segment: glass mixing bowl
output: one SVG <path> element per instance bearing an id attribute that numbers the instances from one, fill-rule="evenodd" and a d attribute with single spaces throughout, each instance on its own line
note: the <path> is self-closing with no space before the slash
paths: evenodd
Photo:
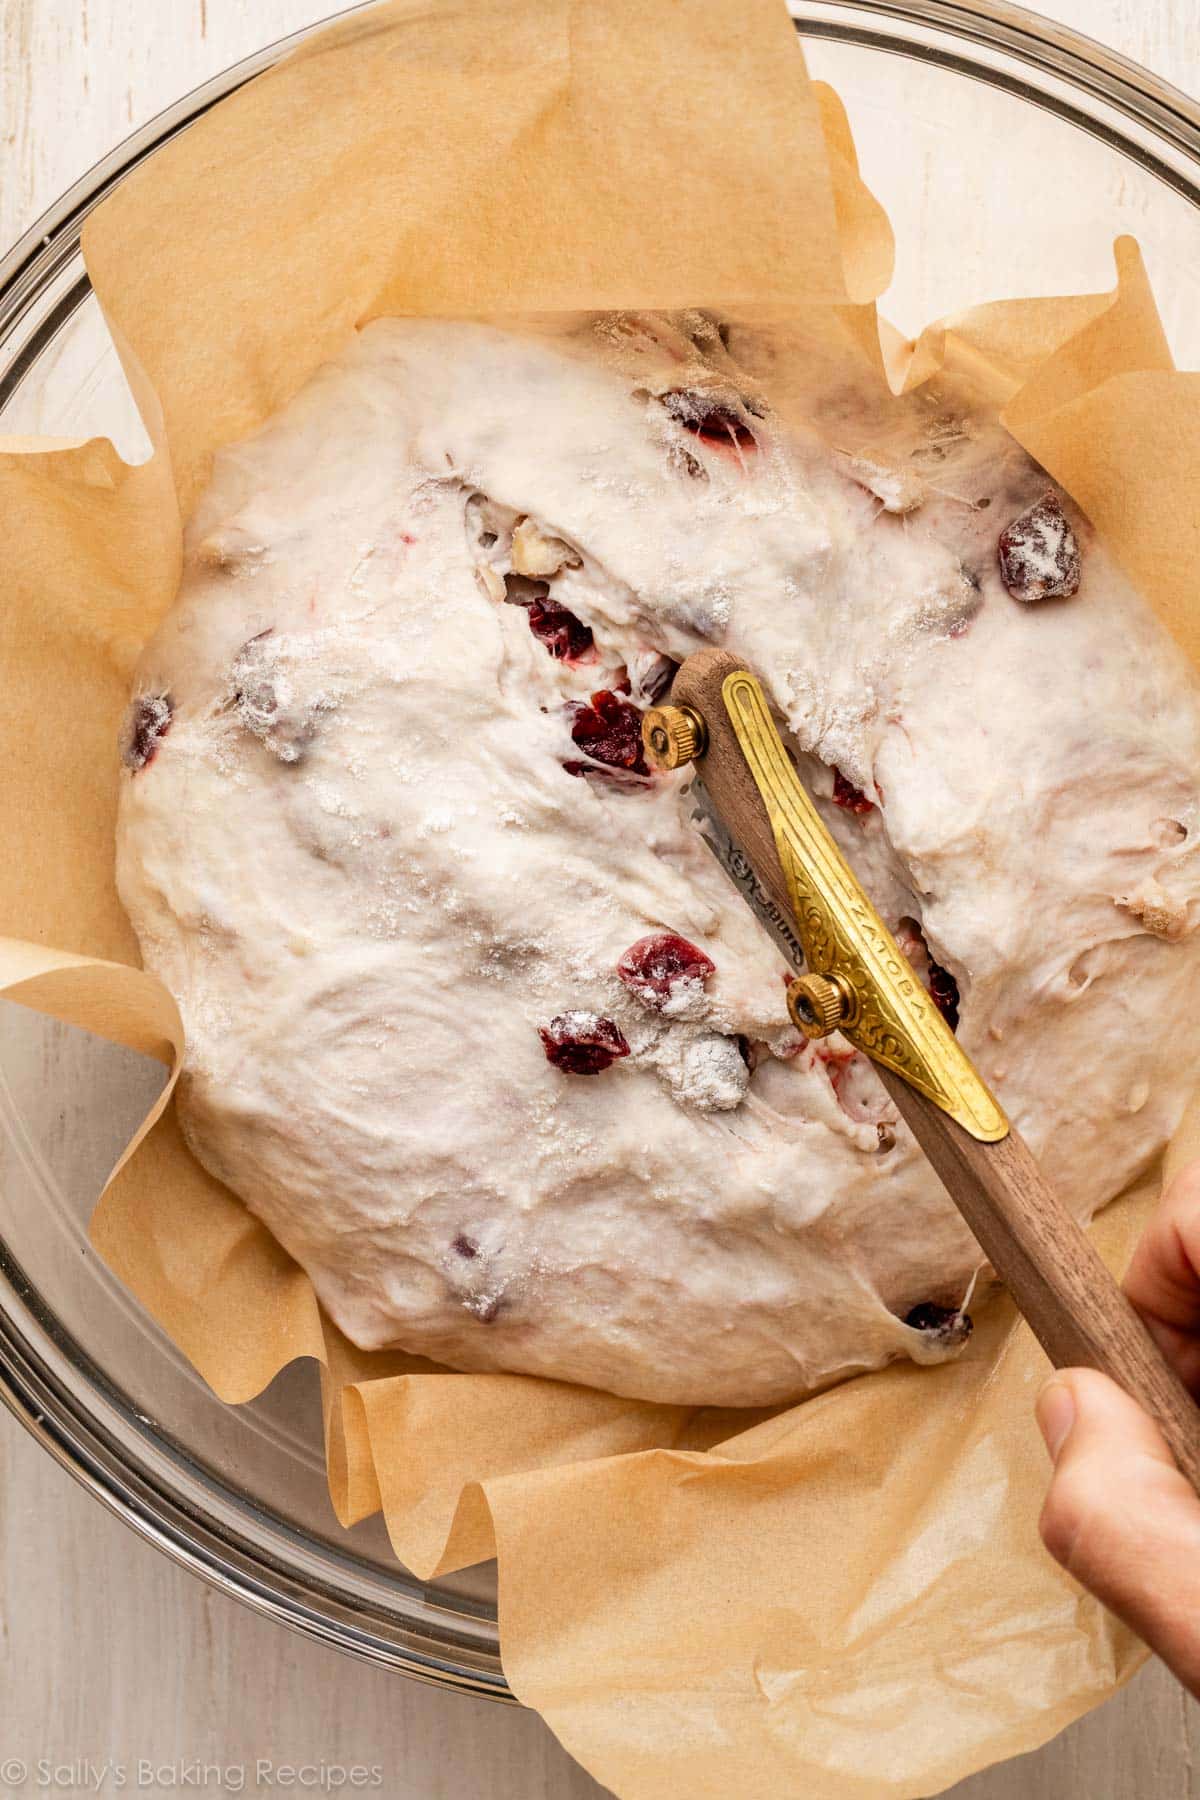
<path id="1" fill-rule="evenodd" d="M 500 1698 L 508 1696 L 498 1654 L 494 1581 L 488 1568 L 421 1584 L 396 1565 L 378 1519 L 344 1533 L 334 1521 L 325 1487 L 316 1370 L 293 1365 L 251 1406 L 220 1405 L 88 1248 L 85 1227 L 97 1189 L 162 1077 L 158 1066 L 5 1003 L 0 1016 L 0 1392 L 28 1429 L 105 1504 L 177 1560 L 259 1610 L 312 1635 L 410 1674 Z M 898 227 L 897 276 L 885 308 L 903 331 L 978 299 L 1112 286 L 1111 237 L 1130 230 L 1140 238 L 1178 360 L 1200 365 L 1200 108 L 1147 73 L 1072 32 L 992 0 L 817 0 L 792 7 L 814 71 L 837 86 L 849 108 L 865 176 Z M 49 210 L 0 264 L 0 433 L 108 436 L 133 460 L 147 448 L 83 267 L 78 240 L 86 215 L 132 167 L 292 46 L 291 38 L 228 70 L 128 139 Z"/>

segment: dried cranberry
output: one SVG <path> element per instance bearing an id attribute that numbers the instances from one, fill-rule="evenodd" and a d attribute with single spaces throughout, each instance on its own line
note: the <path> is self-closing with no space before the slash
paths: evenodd
<path id="1" fill-rule="evenodd" d="M 727 449 L 732 445 L 749 450 L 758 448 L 754 434 L 740 413 L 732 406 L 713 400 L 708 396 L 690 390 L 678 389 L 661 394 L 660 400 L 672 418 L 710 447 Z"/>
<path id="2" fill-rule="evenodd" d="M 548 596 L 532 599 L 528 608 L 528 619 L 531 632 L 555 660 L 580 661 L 593 647 L 593 632 L 568 609 Z"/>
<path id="3" fill-rule="evenodd" d="M 126 715 L 120 738 L 120 757 L 125 766 L 136 773 L 153 761 L 162 740 L 169 730 L 173 715 L 173 703 L 170 694 L 142 693 L 133 699 Z"/>
<path id="4" fill-rule="evenodd" d="M 452 1242 L 452 1249 L 459 1255 L 468 1260 L 476 1258 L 479 1252 L 477 1243 L 465 1234 L 459 1233 Z"/>
<path id="5" fill-rule="evenodd" d="M 600 690 L 592 695 L 590 703 L 576 705 L 571 727 L 571 738 L 597 762 L 644 776 L 650 772 L 643 753 L 641 730 L 642 712 L 629 701 L 610 690 Z M 588 764 L 569 761 L 565 766 L 570 774 L 579 775 L 588 774 Z"/>
<path id="6" fill-rule="evenodd" d="M 898 922 L 896 934 L 897 944 L 910 963 L 952 1031 L 957 1030 L 960 1014 L 960 992 L 954 976 L 932 956 L 920 924 L 917 920 L 905 917 Z"/>
<path id="7" fill-rule="evenodd" d="M 946 1344 L 964 1343 L 973 1331 L 973 1321 L 970 1315 L 960 1310 L 931 1302 L 923 1302 L 912 1308 L 905 1317 L 904 1323 L 911 1328 L 925 1333 Z"/>
<path id="8" fill-rule="evenodd" d="M 630 1054 L 630 1047 L 614 1021 L 586 1011 L 572 1011 L 552 1018 L 549 1027 L 539 1027 L 539 1033 L 547 1060 L 555 1067 L 567 1073 L 582 1075 L 594 1075 L 607 1069 L 613 1062 Z"/>
<path id="9" fill-rule="evenodd" d="M 957 1031 L 960 1013 L 960 998 L 958 986 L 952 974 L 930 956 L 928 988 L 931 997 L 952 1031 Z"/>
<path id="10" fill-rule="evenodd" d="M 1049 490 L 1044 497 L 1004 528 L 998 539 L 999 567 L 1004 584 L 1011 596 L 1024 603 L 1071 596 L 1078 590 L 1081 576 L 1081 558 L 1078 542 L 1056 494 Z"/>
<path id="11" fill-rule="evenodd" d="M 833 800 L 836 805 L 856 815 L 865 815 L 875 810 L 874 803 L 856 786 L 845 777 L 839 768 L 834 766 L 834 777 Z"/>
<path id="12" fill-rule="evenodd" d="M 664 932 L 646 936 L 634 943 L 623 955 L 617 965 L 617 975 L 644 1005 L 661 1011 L 672 997 L 677 986 L 684 983 L 703 985 L 716 967 L 707 955 L 692 943 L 676 934 Z"/>
<path id="13" fill-rule="evenodd" d="M 231 664 L 231 701 L 240 724 L 263 744 L 277 759 L 286 764 L 299 764 L 316 730 L 318 715 L 324 705 L 319 699 L 305 703 L 297 693 L 289 669 L 290 657 L 285 643 L 269 627 L 242 645 Z"/>

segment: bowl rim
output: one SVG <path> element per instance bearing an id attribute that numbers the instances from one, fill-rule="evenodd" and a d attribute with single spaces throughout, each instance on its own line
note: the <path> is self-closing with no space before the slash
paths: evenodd
<path id="1" fill-rule="evenodd" d="M 1200 102 L 1136 62 L 1080 32 L 1006 0 L 787 0 L 794 24 L 801 38 L 832 39 L 948 66 L 965 76 L 1011 91 L 1033 104 L 1048 105 L 1078 127 L 1106 138 L 1126 156 L 1137 148 L 1059 98 L 1054 102 L 1011 71 L 948 52 L 945 47 L 900 36 L 907 25 L 1014 61 L 1087 94 L 1139 128 L 1151 141 L 1135 159 L 1200 206 Z M 132 170 L 217 103 L 266 70 L 315 33 L 376 4 L 376 0 L 361 0 L 263 47 L 188 92 L 115 145 L 39 216 L 0 260 L 0 342 L 10 331 L 13 317 L 33 284 L 44 285 L 47 257 L 64 237 L 77 238 L 87 217 Z M 0 379 L 0 409 L 17 385 L 31 356 Z M 892 31 L 860 22 L 864 14 L 892 22 Z M 83 293 L 64 296 L 77 306 L 88 290 L 84 283 Z M 1156 141 L 1169 154 L 1156 156 L 1152 144 Z M 1187 163 L 1196 165 L 1190 181 L 1185 172 Z"/>
<path id="2" fill-rule="evenodd" d="M 333 1586 L 290 1568 L 265 1546 L 167 1484 L 148 1455 L 139 1463 L 91 1401 L 121 1408 L 122 1398 L 44 1305 L 0 1241 L 0 1400 L 46 1450 L 117 1517 L 184 1567 L 259 1612 L 302 1633 L 418 1679 L 501 1700 L 514 1699 L 500 1665 L 497 1634 L 477 1635 L 492 1613 L 422 1585 L 432 1613 L 445 1613 L 445 1631 L 427 1619 L 398 1629 L 387 1611 L 349 1602 Z M 1109 143 L 1200 208 L 1200 103 L 1119 53 L 1007 0 L 788 0 L 800 37 L 832 40 L 926 62 L 1016 94 Z M 74 270 L 84 221 L 126 175 L 210 109 L 323 28 L 376 4 L 363 0 L 261 48 L 179 98 L 113 147 L 54 202 L 0 259 L 0 411 L 91 290 L 88 277 Z M 69 1355 L 89 1383 L 82 1398 L 60 1380 L 47 1344 Z M 454 1628 L 455 1619 L 474 1627 L 469 1644 Z M 302 1535 L 278 1519 L 279 1534 Z"/>

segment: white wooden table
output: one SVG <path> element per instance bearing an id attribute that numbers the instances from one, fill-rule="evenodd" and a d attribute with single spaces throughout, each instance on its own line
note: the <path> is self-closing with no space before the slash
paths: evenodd
<path id="1" fill-rule="evenodd" d="M 124 1766 L 133 1789 L 138 1758 L 177 1772 L 141 1791 L 186 1791 L 187 1764 L 246 1766 L 245 1792 L 256 1791 L 254 1761 L 380 1765 L 384 1792 L 396 1800 L 578 1800 L 602 1791 L 568 1759 L 536 1717 L 428 1689 L 353 1662 L 261 1620 L 183 1573 L 113 1520 L 47 1458 L 6 1414 L 0 1414 L 0 1792 L 92 1793 L 106 1758 Z M 267 42 L 321 17 L 337 0 L 0 0 L 0 247 L 5 247 L 75 178 L 124 135 L 181 94 Z M 1200 1716 L 1161 1667 L 1152 1667 L 1115 1701 L 1035 1755 L 981 1775 L 953 1791 L 959 1800 L 1200 1800 Z M 1193 93 L 1200 89 L 1197 0 L 1042 0 L 1043 10 L 1136 58 Z M 75 1767 L 38 1787 L 37 1759 Z M 5 1770 L 5 1758 L 24 1759 L 31 1773 L 19 1786 Z"/>

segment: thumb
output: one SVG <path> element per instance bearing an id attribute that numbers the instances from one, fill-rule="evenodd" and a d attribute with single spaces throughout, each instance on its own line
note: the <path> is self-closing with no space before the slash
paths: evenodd
<path id="1" fill-rule="evenodd" d="M 1200 1499 L 1177 1467 L 1156 1425 L 1118 1385 L 1093 1370 L 1060 1371 L 1043 1390 L 1036 1410 L 1055 1468 L 1039 1524 L 1044 1544 L 1057 1561 L 1135 1631 L 1159 1655 L 1194 1694 L 1200 1695 Z"/>

